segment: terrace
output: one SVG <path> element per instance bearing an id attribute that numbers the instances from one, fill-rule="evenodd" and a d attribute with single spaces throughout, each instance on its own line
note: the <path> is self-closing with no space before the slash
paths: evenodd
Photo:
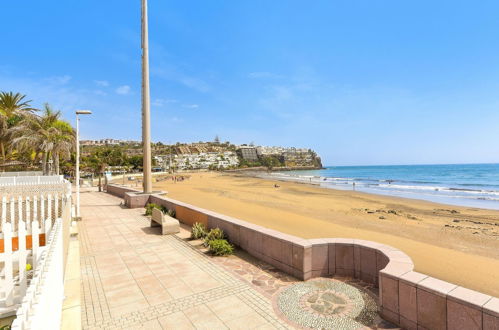
<path id="1" fill-rule="evenodd" d="M 252 289 L 262 293 L 272 307 L 271 313 L 287 326 L 301 328 L 355 329 L 359 328 L 394 328 L 398 326 L 409 329 L 495 329 L 499 324 L 499 299 L 414 271 L 414 265 L 410 257 L 398 249 L 372 241 L 340 238 L 303 239 L 259 226 L 156 194 L 140 194 L 128 187 L 109 184 L 106 192 L 123 199 L 125 205 L 139 209 L 147 203 L 153 203 L 175 212 L 176 218 L 188 228 L 196 222 L 203 223 L 209 228 L 219 228 L 224 230 L 230 242 L 239 247 L 239 252 L 235 256 L 227 258 L 216 258 L 201 254 L 210 261 L 222 266 L 230 273 L 245 280 Z M 192 250 L 201 253 L 195 241 L 184 240 L 184 244 L 191 245 Z"/>
<path id="2" fill-rule="evenodd" d="M 231 257 L 211 257 L 200 246 L 200 242 L 189 240 L 189 226 L 184 225 L 178 235 L 160 235 L 160 229 L 150 227 L 150 220 L 143 215 L 143 208 L 127 209 L 122 206 L 122 199 L 105 193 L 100 193 L 89 189 L 81 195 L 83 221 L 79 223 L 82 293 L 82 328 L 213 329 L 277 329 L 299 327 L 316 327 L 351 329 L 362 327 L 377 328 L 396 328 L 378 317 L 376 303 L 377 297 L 372 285 L 346 277 L 322 278 L 304 282 L 241 250 Z"/>

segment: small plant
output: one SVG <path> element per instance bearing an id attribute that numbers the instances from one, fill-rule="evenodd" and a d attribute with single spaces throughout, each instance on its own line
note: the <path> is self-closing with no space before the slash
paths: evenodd
<path id="1" fill-rule="evenodd" d="M 191 229 L 191 238 L 196 239 L 202 239 L 206 237 L 207 235 L 207 230 L 204 224 L 196 222 L 197 223 L 194 223 Z"/>
<path id="2" fill-rule="evenodd" d="M 207 247 L 209 246 L 209 242 L 213 240 L 217 240 L 224 239 L 225 237 L 225 235 L 222 229 L 218 228 L 214 228 L 209 231 L 206 236 L 205 239 L 204 245 Z"/>
<path id="3" fill-rule="evenodd" d="M 156 208 L 161 210 L 162 206 L 159 205 L 154 203 L 148 203 L 146 206 L 145 216 L 146 215 L 152 215 L 152 212 L 154 208 Z"/>
<path id="4" fill-rule="evenodd" d="M 169 209 L 168 208 L 166 213 L 171 217 L 174 218 L 176 217 L 176 213 L 175 210 Z"/>
<path id="5" fill-rule="evenodd" d="M 217 256 L 224 256 L 228 255 L 233 254 L 234 250 L 233 246 L 226 240 L 224 239 L 215 239 L 208 242 L 210 252 L 214 255 Z"/>
<path id="6" fill-rule="evenodd" d="M 146 215 L 152 215 L 152 211 L 155 207 L 156 208 L 160 210 L 164 213 L 169 215 L 173 217 L 175 217 L 175 212 L 174 210 L 170 210 L 166 207 L 162 205 L 160 205 L 153 203 L 148 203 L 146 206 L 145 216 Z M 171 215 L 172 214 L 174 215 Z"/>

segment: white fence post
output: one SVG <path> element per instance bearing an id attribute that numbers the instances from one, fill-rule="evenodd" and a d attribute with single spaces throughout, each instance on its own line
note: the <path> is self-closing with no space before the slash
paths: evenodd
<path id="1" fill-rule="evenodd" d="M 26 291 L 27 284 L 27 280 L 25 272 L 26 270 L 26 261 L 27 257 L 26 244 L 26 234 L 27 236 L 25 222 L 20 219 L 18 227 L 18 242 L 19 264 L 19 280 L 20 292 L 23 293 Z"/>
<path id="2" fill-rule="evenodd" d="M 32 216 L 33 221 L 37 219 L 38 217 L 38 199 L 36 195 L 34 196 L 33 197 L 33 218 Z"/>
<path id="3" fill-rule="evenodd" d="M 11 223 L 7 222 L 5 225 L 4 236 L 4 264 L 5 282 L 3 283 L 3 287 L 5 291 L 6 297 L 5 301 L 7 306 L 8 306 L 13 304 L 13 294 L 14 296 L 13 288 L 14 290 L 13 281 L 13 269 L 12 265 L 13 261 L 12 246 L 12 228 Z"/>
<path id="4" fill-rule="evenodd" d="M 2 231 L 7 220 L 7 201 L 6 196 L 3 196 L 2 199 L 2 212 L 1 219 Z"/>
<path id="5" fill-rule="evenodd" d="M 11 197 L 10 202 L 10 214 L 11 224 L 11 228 L 12 230 L 15 226 L 14 225 L 15 213 L 15 202 L 14 197 Z"/>
<path id="6" fill-rule="evenodd" d="M 40 231 L 39 224 L 38 220 L 34 220 L 32 226 L 32 245 L 33 265 L 33 269 L 37 270 L 37 264 L 39 256 L 39 237 Z"/>
<path id="7" fill-rule="evenodd" d="M 45 220 L 44 228 L 45 240 L 45 245 L 47 245 L 48 241 L 48 237 L 50 232 L 51 226 L 51 221 L 49 218 Z"/>
<path id="8" fill-rule="evenodd" d="M 47 199 L 47 219 L 50 220 L 52 219 L 52 195 L 50 194 L 48 194 Z M 46 227 L 45 230 L 46 231 L 47 231 Z"/>
<path id="9" fill-rule="evenodd" d="M 54 219 L 60 218 L 59 217 L 59 195 L 56 193 L 54 196 Z"/>
<path id="10" fill-rule="evenodd" d="M 41 210 L 40 219 L 40 223 L 43 225 L 45 218 L 45 200 L 43 195 L 41 195 L 40 198 L 40 206 Z"/>
<path id="11" fill-rule="evenodd" d="M 23 218 L 23 203 L 22 198 L 20 195 L 18 198 L 18 218 L 20 222 Z M 18 229 L 18 223 L 12 219 L 11 218 L 11 222 L 13 229 L 13 231 L 17 231 Z"/>

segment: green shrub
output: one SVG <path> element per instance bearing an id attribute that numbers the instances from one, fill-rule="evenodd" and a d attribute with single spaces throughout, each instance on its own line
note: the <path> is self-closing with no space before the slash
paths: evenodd
<path id="1" fill-rule="evenodd" d="M 163 207 L 159 205 L 154 203 L 149 203 L 146 205 L 146 209 L 145 214 L 148 215 L 152 215 L 152 211 L 155 207 L 156 208 L 161 210 L 162 208 Z"/>
<path id="2" fill-rule="evenodd" d="M 207 235 L 207 230 L 204 224 L 196 222 L 192 227 L 191 230 L 191 238 L 196 239 L 202 239 L 206 237 Z"/>
<path id="3" fill-rule="evenodd" d="M 172 217 L 176 217 L 174 216 L 176 215 L 174 210 L 170 210 L 166 207 L 162 205 L 160 205 L 153 203 L 148 203 L 146 206 L 145 216 L 146 215 L 152 215 L 152 211 L 155 207 L 156 208 L 160 210 L 165 214 L 167 214 Z"/>
<path id="4" fill-rule="evenodd" d="M 205 239 L 204 245 L 207 247 L 209 246 L 209 242 L 213 240 L 217 240 L 224 239 L 225 237 L 225 235 L 222 229 L 218 228 L 214 228 L 209 231 L 206 236 Z"/>
<path id="5" fill-rule="evenodd" d="M 219 256 L 223 256 L 233 254 L 234 250 L 233 246 L 226 240 L 224 239 L 215 239 L 208 242 L 209 247 L 209 251 L 214 255 Z"/>

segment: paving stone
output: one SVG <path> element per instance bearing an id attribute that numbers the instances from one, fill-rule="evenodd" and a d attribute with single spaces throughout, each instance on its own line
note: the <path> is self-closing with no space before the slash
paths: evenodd
<path id="1" fill-rule="evenodd" d="M 95 192 L 83 192 L 81 197 L 83 221 L 79 222 L 80 258 L 82 282 L 82 325 L 84 329 L 99 328 L 111 329 L 124 327 L 132 329 L 163 327 L 169 329 L 173 323 L 177 329 L 208 328 L 235 328 L 284 329 L 289 328 L 290 316 L 282 310 L 274 310 L 273 305 L 287 290 L 310 282 L 303 282 L 283 273 L 271 266 L 240 251 L 226 259 L 208 256 L 178 236 L 172 235 L 161 236 L 155 229 L 151 229 L 149 219 L 142 215 L 143 209 L 124 209 L 119 206 L 121 200 L 108 194 Z M 319 299 L 322 307 L 311 308 L 302 304 L 298 311 L 300 315 L 319 311 L 330 313 L 343 302 L 353 298 L 338 299 L 333 295 L 323 294 Z M 366 308 L 376 314 L 376 306 L 372 304 L 367 293 L 369 289 L 356 286 L 356 293 L 368 302 Z M 315 314 L 315 325 L 325 325 L 319 314 Z M 117 305 L 121 294 L 125 303 Z M 199 317 L 203 312 L 210 316 L 205 319 Z M 345 283 L 333 280 L 324 280 L 328 283 Z M 338 324 L 353 324 L 350 319 L 343 322 Z M 196 317 L 188 314 L 196 311 L 200 311 Z M 124 282 L 126 290 L 119 291 Z M 128 305 L 118 312 L 118 307 Z M 361 325 L 365 326 L 370 322 L 366 321 Z M 240 306 L 239 310 L 232 305 Z"/>

